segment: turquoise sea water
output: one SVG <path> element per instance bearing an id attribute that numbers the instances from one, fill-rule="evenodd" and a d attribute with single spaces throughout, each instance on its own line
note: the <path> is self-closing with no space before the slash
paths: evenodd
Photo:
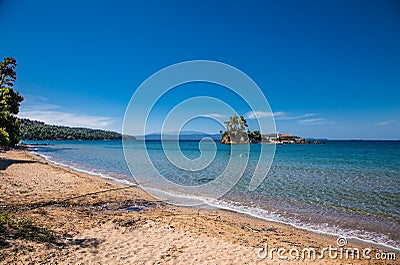
<path id="1" fill-rule="evenodd" d="M 243 153 L 249 160 L 244 175 L 233 189 L 218 200 L 208 202 L 212 205 L 245 213 L 265 219 L 288 223 L 308 229 L 362 239 L 400 249 L 400 141 L 330 141 L 322 145 L 289 145 L 277 146 L 274 160 L 270 171 L 260 186 L 253 192 L 248 191 L 248 185 L 257 162 L 261 145 L 252 145 L 249 153 Z M 32 147 L 33 151 L 52 161 L 127 183 L 134 182 L 125 161 L 121 141 L 45 141 L 50 145 Z M 162 144 L 158 141 L 149 141 L 146 145 L 151 158 L 158 171 L 172 181 L 185 185 L 198 185 L 212 180 L 221 173 L 227 165 L 230 158 L 230 146 L 217 144 L 217 150 L 211 164 L 203 170 L 190 172 L 177 168 L 165 157 Z M 199 142 L 193 141 L 184 141 L 179 144 L 183 154 L 189 158 L 194 159 L 200 157 Z M 149 168 L 142 168 L 141 157 L 134 157 L 137 171 L 145 176 Z M 126 146 L 134 155 L 137 148 L 142 148 L 139 142 L 131 141 Z M 173 149 L 177 146 L 166 142 L 163 147 Z M 202 153 L 207 157 L 207 147 Z"/>

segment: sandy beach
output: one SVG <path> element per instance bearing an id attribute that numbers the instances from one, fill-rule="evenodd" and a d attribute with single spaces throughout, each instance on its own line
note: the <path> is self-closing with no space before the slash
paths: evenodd
<path id="1" fill-rule="evenodd" d="M 52 164 L 24 150 L 0 153 L 0 211 L 9 213 L 10 218 L 14 220 L 31 220 L 33 226 L 45 230 L 55 236 L 52 240 L 28 240 L 21 238 L 4 238 L 1 242 L 0 264 L 7 264 L 398 264 L 398 261 L 383 261 L 375 259 L 376 249 L 371 252 L 371 260 L 330 258 L 326 251 L 322 259 L 317 257 L 329 246 L 338 247 L 336 237 L 314 233 L 283 224 L 265 221 L 229 211 L 179 207 L 169 205 L 159 201 L 137 187 L 127 186 Z M 260 258 L 258 254 L 267 245 L 268 250 L 282 248 L 289 250 L 295 248 L 300 251 L 300 258 L 279 258 L 276 251 L 272 252 L 273 257 Z M 312 248 L 316 250 L 317 259 L 301 258 L 301 253 L 304 248 Z M 368 247 L 350 242 L 344 247 L 364 249 Z"/>

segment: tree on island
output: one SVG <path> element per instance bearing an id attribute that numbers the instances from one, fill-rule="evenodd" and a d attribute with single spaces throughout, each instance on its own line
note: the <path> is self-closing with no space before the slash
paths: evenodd
<path id="1" fill-rule="evenodd" d="M 20 104 L 24 99 L 18 92 L 14 91 L 14 82 L 16 81 L 17 75 L 15 70 L 17 66 L 16 59 L 10 57 L 6 57 L 3 62 L 0 62 L 0 146 L 8 147 L 13 146 L 19 142 L 19 128 L 17 115 L 19 111 Z"/>
<path id="2" fill-rule="evenodd" d="M 222 134 L 222 138 L 221 143 L 230 144 L 235 144 L 248 143 L 249 141 L 248 134 L 246 130 L 248 126 L 246 120 L 243 116 L 239 116 L 235 115 L 231 116 L 229 121 L 224 123 L 226 126 L 226 131 Z"/>
<path id="3" fill-rule="evenodd" d="M 226 125 L 226 131 L 224 132 L 221 131 L 222 135 L 221 143 L 228 144 L 235 144 L 258 143 L 262 143 L 262 135 L 259 130 L 253 131 L 247 130 L 248 126 L 246 119 L 242 116 L 235 115 L 230 117 L 229 121 L 223 123 Z"/>
<path id="4" fill-rule="evenodd" d="M 226 132 L 241 132 L 246 131 L 247 126 L 248 127 L 246 119 L 243 116 L 239 116 L 235 115 L 230 117 L 230 121 L 228 122 L 224 122 L 225 125 L 226 123 Z"/>

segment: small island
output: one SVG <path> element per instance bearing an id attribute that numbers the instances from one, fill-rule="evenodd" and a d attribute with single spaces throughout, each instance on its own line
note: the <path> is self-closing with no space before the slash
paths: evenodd
<path id="1" fill-rule="evenodd" d="M 323 144 L 324 142 L 316 140 L 314 141 L 306 140 L 308 139 L 302 137 L 296 136 L 292 134 L 280 134 L 276 133 L 270 134 L 262 134 L 259 130 L 252 131 L 248 130 L 248 125 L 246 119 L 242 116 L 235 115 L 230 117 L 230 120 L 224 123 L 226 126 L 226 131 L 224 132 L 220 131 L 222 137 L 220 143 L 225 144 L 247 144 L 251 143 L 260 144 L 264 143 L 267 144 L 279 144 L 277 145 L 286 144 Z"/>

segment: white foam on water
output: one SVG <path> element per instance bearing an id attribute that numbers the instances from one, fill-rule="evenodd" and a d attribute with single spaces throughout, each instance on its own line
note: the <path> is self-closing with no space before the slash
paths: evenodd
<path id="1" fill-rule="evenodd" d="M 329 235 L 337 237 L 344 237 L 350 240 L 357 241 L 367 244 L 371 244 L 375 246 L 400 252 L 400 247 L 396 246 L 396 242 L 392 241 L 385 235 L 358 230 L 343 229 L 336 226 L 331 226 L 328 224 L 322 225 L 312 224 L 301 222 L 297 220 L 285 217 L 275 212 L 270 212 L 263 209 L 241 205 L 237 203 L 217 200 L 208 203 L 212 206 L 252 216 L 257 218 L 289 225 L 297 228 L 316 233 Z"/>
<path id="2" fill-rule="evenodd" d="M 49 156 L 44 155 L 33 151 L 32 153 L 43 158 L 47 161 L 53 163 L 53 164 L 68 168 L 79 172 L 100 177 L 104 179 L 112 180 L 114 182 L 131 186 L 137 186 L 137 184 L 127 180 L 123 179 L 118 179 L 110 176 L 106 174 L 93 171 L 80 168 L 61 162 L 56 161 L 54 160 Z"/>

